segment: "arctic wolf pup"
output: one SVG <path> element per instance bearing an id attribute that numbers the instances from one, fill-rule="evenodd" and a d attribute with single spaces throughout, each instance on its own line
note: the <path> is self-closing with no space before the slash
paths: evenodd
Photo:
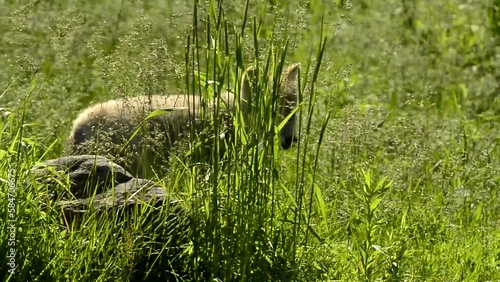
<path id="1" fill-rule="evenodd" d="M 81 112 L 74 121 L 67 145 L 69 154 L 100 154 L 113 157 L 113 160 L 134 174 L 144 176 L 151 172 L 152 160 L 161 157 L 166 160 L 174 143 L 183 140 L 193 130 L 199 134 L 204 128 L 196 128 L 196 123 L 200 124 L 201 108 L 202 101 L 201 96 L 193 95 L 154 95 L 152 96 L 142 96 L 112 100 L 91 106 Z M 297 105 L 298 96 L 297 91 L 297 78 L 300 64 L 294 64 L 287 68 L 280 81 L 281 88 L 278 97 L 280 113 L 282 119 L 292 114 L 281 131 L 281 147 L 287 149 L 297 140 L 295 130 L 296 115 L 292 113 Z M 242 75 L 240 94 L 240 109 L 244 118 L 248 118 L 248 111 L 252 85 L 249 79 L 255 75 L 254 68 L 250 67 Z M 221 101 L 218 106 L 220 116 L 224 119 L 232 119 L 236 109 L 236 97 L 233 93 L 225 91 L 221 93 Z M 216 108 L 213 102 L 208 102 L 206 109 L 213 112 Z"/>

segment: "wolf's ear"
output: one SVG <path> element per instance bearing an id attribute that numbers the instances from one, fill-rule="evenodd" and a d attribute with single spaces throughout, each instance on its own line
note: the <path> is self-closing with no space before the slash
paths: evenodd
<path id="1" fill-rule="evenodd" d="M 300 67 L 299 63 L 290 66 L 286 69 L 281 79 L 281 84 L 283 88 L 283 93 L 286 100 L 291 103 L 294 104 L 297 102 L 298 98 L 297 84 L 298 80 L 298 75 Z"/>
<path id="2" fill-rule="evenodd" d="M 244 113 L 248 112 L 247 111 L 247 104 L 249 101 L 251 97 L 252 93 L 252 84 L 251 80 L 254 79 L 255 73 L 256 73 L 255 68 L 256 67 L 250 66 L 252 67 L 248 67 L 242 75 L 240 89 L 240 103 L 241 111 Z"/>

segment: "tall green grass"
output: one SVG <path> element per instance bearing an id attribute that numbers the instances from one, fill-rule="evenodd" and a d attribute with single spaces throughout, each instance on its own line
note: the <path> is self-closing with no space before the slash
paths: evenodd
<path id="1" fill-rule="evenodd" d="M 250 103 L 247 117 L 238 108 L 230 126 L 234 128 L 228 132 L 217 110 L 206 114 L 207 121 L 203 119 L 199 122 L 210 124 L 215 142 L 211 151 L 211 165 L 202 181 L 191 181 L 201 170 L 195 165 L 182 166 L 190 170 L 185 184 L 192 198 L 190 209 L 193 213 L 192 223 L 193 255 L 192 269 L 197 279 L 246 280 L 254 281 L 291 279 L 296 271 L 297 247 L 306 243 L 308 238 L 307 223 L 314 209 L 308 204 L 310 198 L 302 184 L 314 185 L 314 177 L 304 180 L 308 172 L 298 168 L 294 186 L 283 186 L 280 156 L 280 139 L 279 132 L 291 116 L 279 118 L 279 79 L 285 67 L 287 55 L 288 40 L 284 40 L 282 45 L 271 42 L 267 50 L 262 48 L 257 39 L 262 27 L 263 18 L 247 18 L 249 2 L 247 2 L 241 26 L 230 26 L 225 16 L 222 3 L 211 2 L 205 15 L 204 35 L 199 34 L 199 7 L 195 4 L 192 33 L 189 39 L 186 57 L 188 88 L 196 94 L 200 92 L 209 101 L 220 102 L 220 94 L 224 85 L 232 85 L 239 99 L 239 82 L 243 71 L 250 65 L 255 66 Z M 249 46 L 243 46 L 245 32 L 253 37 L 252 56 L 244 55 Z M 302 102 L 295 114 L 312 115 L 312 107 L 306 108 Z M 299 123 L 301 137 L 305 137 L 311 123 L 306 126 Z M 222 134 L 230 134 L 232 130 L 235 134 L 230 141 L 218 137 Z M 323 50 L 318 51 L 318 64 L 313 75 L 317 76 Z M 299 85 L 299 95 L 302 101 L 315 97 L 302 97 L 303 85 Z M 304 147 L 299 147 L 296 154 L 300 158 L 304 153 Z M 227 148 L 221 160 L 220 148 Z M 274 84 L 269 84 L 269 77 L 274 77 Z M 307 148 L 307 141 L 301 144 Z M 318 200 L 324 201 L 318 193 Z"/>
<path id="2" fill-rule="evenodd" d="M 500 241 L 498 193 L 500 168 L 497 37 L 495 0 L 487 3 L 455 1 L 365 1 L 361 3 L 312 1 L 301 3 L 290 1 L 188 1 L 135 1 L 75 2 L 55 1 L 0 3 L 0 90 L 0 184 L 0 216 L 9 219 L 9 182 L 16 186 L 16 274 L 8 273 L 9 221 L 0 220 L 0 266 L 0 275 L 6 281 L 141 281 L 146 274 L 149 280 L 192 281 L 494 281 L 500 279 L 498 252 Z M 248 121 L 239 112 L 229 119 L 207 110 L 200 122 L 207 130 L 191 136 L 170 161 L 172 168 L 154 180 L 182 205 L 182 213 L 167 204 L 158 210 L 145 206 L 135 209 L 125 221 L 119 211 L 104 214 L 88 211 L 78 225 L 69 223 L 51 195 L 68 190 L 68 178 L 61 178 L 56 186 L 36 182 L 28 170 L 39 161 L 60 156 L 70 125 L 77 112 L 90 104 L 122 96 L 179 93 L 202 95 L 207 102 L 219 99 L 222 89 L 228 89 L 239 95 L 239 82 L 243 71 L 250 65 L 256 66 L 254 106 Z M 289 151 L 280 150 L 278 134 L 282 122 L 277 113 L 276 93 L 279 85 L 269 83 L 268 76 L 278 77 L 286 65 L 300 61 L 299 143 Z"/>

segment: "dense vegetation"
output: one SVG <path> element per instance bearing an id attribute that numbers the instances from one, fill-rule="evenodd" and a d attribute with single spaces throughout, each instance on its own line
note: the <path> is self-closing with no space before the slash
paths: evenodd
<path id="1" fill-rule="evenodd" d="M 158 237 L 164 242 L 163 250 L 176 248 L 175 256 L 168 252 L 150 267 L 152 282 L 157 275 L 188 281 L 293 281 L 500 281 L 500 87 L 500 2 L 496 0 L 480 1 L 422 1 L 414 0 L 312 1 L 261 0 L 251 1 L 160 1 L 72 1 L 52 0 L 48 1 L 0 1 L 0 179 L 2 183 L 0 194 L 0 276 L 9 281 L 125 281 L 137 279 L 133 271 Z M 152 224 L 141 221 L 150 212 L 142 209 L 128 221 L 99 220 L 90 213 L 82 229 L 68 229 L 54 203 L 46 200 L 52 189 L 65 189 L 67 182 L 54 187 L 36 183 L 28 172 L 39 161 L 62 156 L 72 120 L 87 105 L 118 97 L 151 94 L 218 92 L 220 85 L 234 90 L 239 72 L 244 67 L 258 64 L 264 78 L 293 62 L 301 62 L 300 143 L 287 151 L 277 150 L 272 136 L 265 140 L 262 151 L 255 150 L 255 142 L 245 142 L 223 162 L 216 158 L 211 167 L 179 158 L 172 160 L 172 168 L 157 181 L 182 202 L 191 219 L 188 239 L 177 244 L 175 231 L 158 234 Z M 15 187 L 16 272 L 9 277 L 10 230 L 8 186 Z M 270 120 L 262 109 L 261 127 Z M 258 83 L 265 89 L 265 78 Z"/>

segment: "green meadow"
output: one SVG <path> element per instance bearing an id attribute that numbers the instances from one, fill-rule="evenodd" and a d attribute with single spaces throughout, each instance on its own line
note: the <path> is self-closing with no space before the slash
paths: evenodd
<path id="1" fill-rule="evenodd" d="M 397 0 L 324 1 L 252 0 L 247 1 L 124 0 L 86 1 L 54 0 L 0 1 L 0 240 L 0 277 L 5 281 L 500 281 L 500 0 L 446 1 Z M 214 133 L 222 126 L 213 114 L 204 135 L 192 136 L 170 160 L 171 165 L 152 179 L 178 201 L 182 212 L 166 206 L 159 211 L 145 204 L 123 219 L 113 211 L 101 216 L 88 209 L 80 225 L 69 225 L 52 194 L 69 188 L 69 179 L 47 183 L 34 178 L 29 169 L 43 161 L 63 156 L 73 119 L 87 106 L 112 99 L 142 95 L 194 94 L 215 100 L 224 88 L 237 93 L 242 70 L 255 65 L 259 71 L 257 86 L 261 103 L 251 119 L 261 132 L 234 122 L 236 140 L 223 156 L 209 154 L 210 162 L 198 161 L 183 150 Z M 274 114 L 268 77 L 276 77 L 292 63 L 300 63 L 299 105 L 296 111 L 299 142 L 287 150 L 279 149 L 278 130 L 283 126 Z"/>

